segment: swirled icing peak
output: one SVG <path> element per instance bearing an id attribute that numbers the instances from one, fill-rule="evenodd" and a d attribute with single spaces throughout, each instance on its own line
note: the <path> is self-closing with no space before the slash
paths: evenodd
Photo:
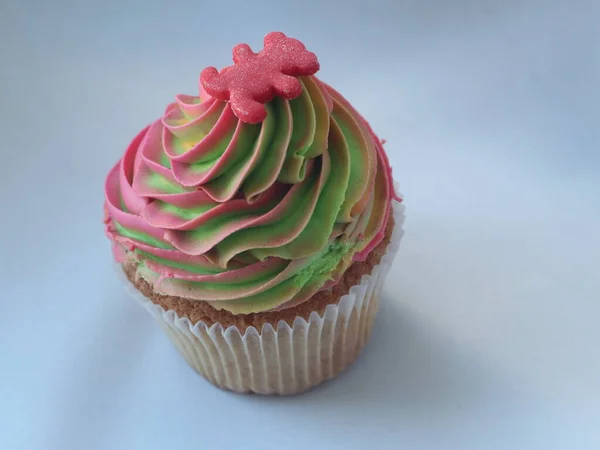
<path id="1" fill-rule="evenodd" d="M 215 308 L 241 314 L 293 307 L 336 283 L 355 260 L 364 260 L 382 239 L 394 196 L 391 171 L 382 143 L 359 113 L 343 96 L 313 75 L 319 67 L 316 57 L 300 43 L 277 32 L 267 35 L 264 50 L 256 55 L 244 44 L 234 50 L 235 65 L 220 72 L 209 68 L 202 73 L 199 96 L 179 95 L 164 113 L 136 136 L 106 179 L 105 226 L 116 260 L 136 265 L 136 275 L 149 282 L 156 293 L 207 302 Z"/>
<path id="2" fill-rule="evenodd" d="M 320 66 L 315 54 L 308 51 L 302 43 L 279 32 L 271 32 L 264 39 L 264 49 L 258 53 L 254 53 L 247 44 L 238 44 L 233 51 L 234 65 L 224 68 L 219 73 L 215 67 L 208 67 L 201 72 L 201 84 L 208 94 L 220 100 L 228 100 L 235 115 L 244 122 L 254 124 L 264 121 L 267 115 L 265 104 L 277 96 L 290 100 L 302 95 L 302 85 L 296 77 L 312 75 L 318 71 Z"/>

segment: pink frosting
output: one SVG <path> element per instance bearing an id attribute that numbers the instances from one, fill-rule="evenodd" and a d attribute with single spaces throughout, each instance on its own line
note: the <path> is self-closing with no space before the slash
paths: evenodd
<path id="1" fill-rule="evenodd" d="M 391 168 L 382 144 L 369 125 L 341 95 L 315 77 L 292 77 L 316 71 L 318 63 L 302 44 L 278 34 L 266 39 L 266 50 L 257 54 L 238 46 L 236 66 L 217 75 L 211 70 L 203 72 L 199 98 L 180 94 L 161 117 L 135 136 L 119 162 L 109 173 L 106 180 L 105 225 L 117 261 L 137 258 L 157 292 L 210 302 L 215 306 L 237 311 L 257 311 L 290 307 L 308 299 L 320 289 L 328 289 L 340 279 L 348 263 L 342 264 L 330 274 L 317 274 L 303 285 L 290 282 L 306 270 L 313 270 L 324 252 L 338 241 L 355 245 L 348 260 L 363 260 L 383 239 L 392 199 L 402 201 L 394 191 Z M 268 69 L 255 91 L 248 88 L 248 73 L 256 73 L 261 67 Z M 267 102 L 281 94 L 275 73 L 293 78 L 294 83 L 287 81 L 284 98 Z M 285 56 L 302 55 L 302 63 L 295 66 L 279 56 L 286 45 L 291 49 Z M 353 169 L 359 175 L 350 173 L 349 158 L 359 158 L 361 163 Z M 343 202 L 329 211 L 322 198 Z M 239 306 L 245 299 L 254 299 L 256 306 Z M 287 98 L 298 97 L 293 106 Z M 351 153 L 348 138 L 354 142 Z M 259 115 L 263 123 L 254 124 Z"/>

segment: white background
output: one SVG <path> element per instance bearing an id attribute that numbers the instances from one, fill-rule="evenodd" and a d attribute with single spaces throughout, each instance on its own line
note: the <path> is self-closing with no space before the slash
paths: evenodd
<path id="1" fill-rule="evenodd" d="M 442 1 L 298 2 L 224 1 L 155 2 L 151 1 L 0 1 L 0 449 L 181 449 L 230 448 L 259 449 L 600 449 L 600 53 L 599 42 L 600 3 L 592 1 Z M 385 290 L 379 323 L 364 354 L 341 378 L 294 399 L 240 396 L 216 390 L 190 370 L 147 314 L 128 298 L 114 276 L 102 223 L 103 179 L 137 131 L 160 115 L 176 93 L 197 93 L 197 76 L 206 65 L 229 65 L 231 48 L 241 41 L 260 49 L 263 34 L 278 29 L 304 41 L 321 58 L 321 77 L 342 92 L 369 120 L 378 134 L 388 140 L 387 148 L 407 204 L 406 234 Z"/>

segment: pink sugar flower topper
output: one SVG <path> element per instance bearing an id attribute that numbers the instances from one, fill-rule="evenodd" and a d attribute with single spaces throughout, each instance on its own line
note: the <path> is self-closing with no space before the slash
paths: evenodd
<path id="1" fill-rule="evenodd" d="M 302 85 L 296 77 L 312 75 L 318 71 L 320 66 L 315 54 L 307 50 L 303 43 L 280 32 L 271 32 L 264 39 L 264 49 L 255 54 L 247 44 L 239 44 L 233 50 L 234 65 L 224 68 L 219 73 L 215 67 L 207 67 L 201 72 L 200 81 L 205 91 L 215 98 L 229 102 L 234 114 L 244 122 L 253 124 L 263 122 L 267 114 L 264 104 L 277 96 L 287 99 L 294 99 L 302 94 Z"/>

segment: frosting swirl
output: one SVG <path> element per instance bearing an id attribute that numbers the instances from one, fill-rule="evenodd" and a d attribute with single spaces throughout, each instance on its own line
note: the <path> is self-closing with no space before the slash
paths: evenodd
<path id="1" fill-rule="evenodd" d="M 213 307 L 243 314 L 294 306 L 337 281 L 353 261 L 363 259 L 381 241 L 394 195 L 390 168 L 381 143 L 366 122 L 342 96 L 313 75 L 298 77 L 302 94 L 292 99 L 276 97 L 265 104 L 266 118 L 260 123 L 248 123 L 236 117 L 229 101 L 218 99 L 208 94 L 201 85 L 199 97 L 179 95 L 162 116 L 136 136 L 121 159 L 110 172 L 106 181 L 105 223 L 117 261 L 133 257 L 138 263 L 138 274 L 152 283 L 156 292 L 209 302 Z"/>

